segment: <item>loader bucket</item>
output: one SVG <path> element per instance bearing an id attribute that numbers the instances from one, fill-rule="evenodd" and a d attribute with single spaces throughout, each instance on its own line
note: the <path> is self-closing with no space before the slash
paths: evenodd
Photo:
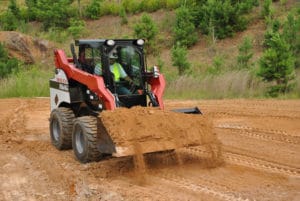
<path id="1" fill-rule="evenodd" d="M 125 108 L 119 108 L 112 111 L 103 111 L 99 116 L 99 129 L 100 140 L 98 148 L 100 152 L 111 154 L 116 157 L 155 152 L 178 149 L 178 148 L 192 146 L 196 146 L 209 143 L 215 140 L 215 137 L 212 131 L 212 124 L 202 115 L 191 115 L 184 113 L 179 113 L 170 111 L 166 111 L 156 108 L 142 107 L 138 106 L 129 109 Z M 188 110 L 184 110 L 188 113 L 194 112 L 199 114 L 200 110 Z"/>

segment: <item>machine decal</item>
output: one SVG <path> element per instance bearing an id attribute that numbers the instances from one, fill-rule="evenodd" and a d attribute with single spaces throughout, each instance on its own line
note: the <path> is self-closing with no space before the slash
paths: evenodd
<path id="1" fill-rule="evenodd" d="M 69 91 L 69 87 L 68 84 L 59 83 L 55 81 L 51 80 L 50 81 L 50 87 L 56 89 L 64 91 Z"/>

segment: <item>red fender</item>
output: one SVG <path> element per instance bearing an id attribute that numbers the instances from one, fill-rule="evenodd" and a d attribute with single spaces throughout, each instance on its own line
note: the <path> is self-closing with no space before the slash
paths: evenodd
<path id="1" fill-rule="evenodd" d="M 152 92 L 155 96 L 158 102 L 160 108 L 163 109 L 164 109 L 163 98 L 162 98 L 163 96 L 166 84 L 166 82 L 164 76 L 161 74 L 157 77 L 158 78 L 152 77 L 148 80 L 148 82 L 151 86 L 151 90 Z"/>
<path id="2" fill-rule="evenodd" d="M 77 68 L 71 63 L 72 59 L 67 58 L 64 51 L 62 50 L 54 50 L 56 68 L 61 68 L 59 69 L 65 70 L 64 71 L 69 79 L 73 79 L 85 85 L 93 92 L 99 97 L 99 99 L 103 100 L 106 110 L 113 110 L 116 108 L 115 99 L 111 92 L 105 86 L 103 78 L 100 76 L 93 75 L 85 72 Z"/>

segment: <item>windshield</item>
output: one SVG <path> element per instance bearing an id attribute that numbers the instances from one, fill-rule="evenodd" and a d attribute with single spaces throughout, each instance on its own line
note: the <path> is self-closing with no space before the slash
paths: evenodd
<path id="1" fill-rule="evenodd" d="M 138 49 L 132 46 L 116 46 L 109 54 L 109 56 L 112 56 L 117 58 L 117 62 L 121 64 L 127 75 L 133 80 L 135 84 L 140 86 L 141 82 L 141 75 L 143 64 L 142 60 L 143 58 L 141 54 L 138 50 Z"/>

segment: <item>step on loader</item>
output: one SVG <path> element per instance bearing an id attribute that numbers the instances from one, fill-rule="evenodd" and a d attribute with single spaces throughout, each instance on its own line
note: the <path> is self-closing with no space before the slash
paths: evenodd
<path id="1" fill-rule="evenodd" d="M 209 126 L 202 115 L 190 115 L 202 113 L 197 107 L 170 111 L 164 110 L 163 95 L 166 83 L 164 77 L 156 66 L 148 70 L 145 62 L 144 47 L 144 40 L 140 39 L 92 39 L 80 39 L 70 46 L 72 57 L 67 57 L 64 51 L 59 49 L 54 50 L 55 68 L 55 76 L 50 81 L 50 100 L 51 104 L 50 127 L 50 135 L 52 144 L 60 150 L 73 148 L 76 158 L 83 163 L 94 161 L 98 161 L 105 156 L 118 157 L 132 155 L 139 153 L 149 153 L 175 149 L 187 146 L 195 146 L 205 142 L 205 136 Z"/>

